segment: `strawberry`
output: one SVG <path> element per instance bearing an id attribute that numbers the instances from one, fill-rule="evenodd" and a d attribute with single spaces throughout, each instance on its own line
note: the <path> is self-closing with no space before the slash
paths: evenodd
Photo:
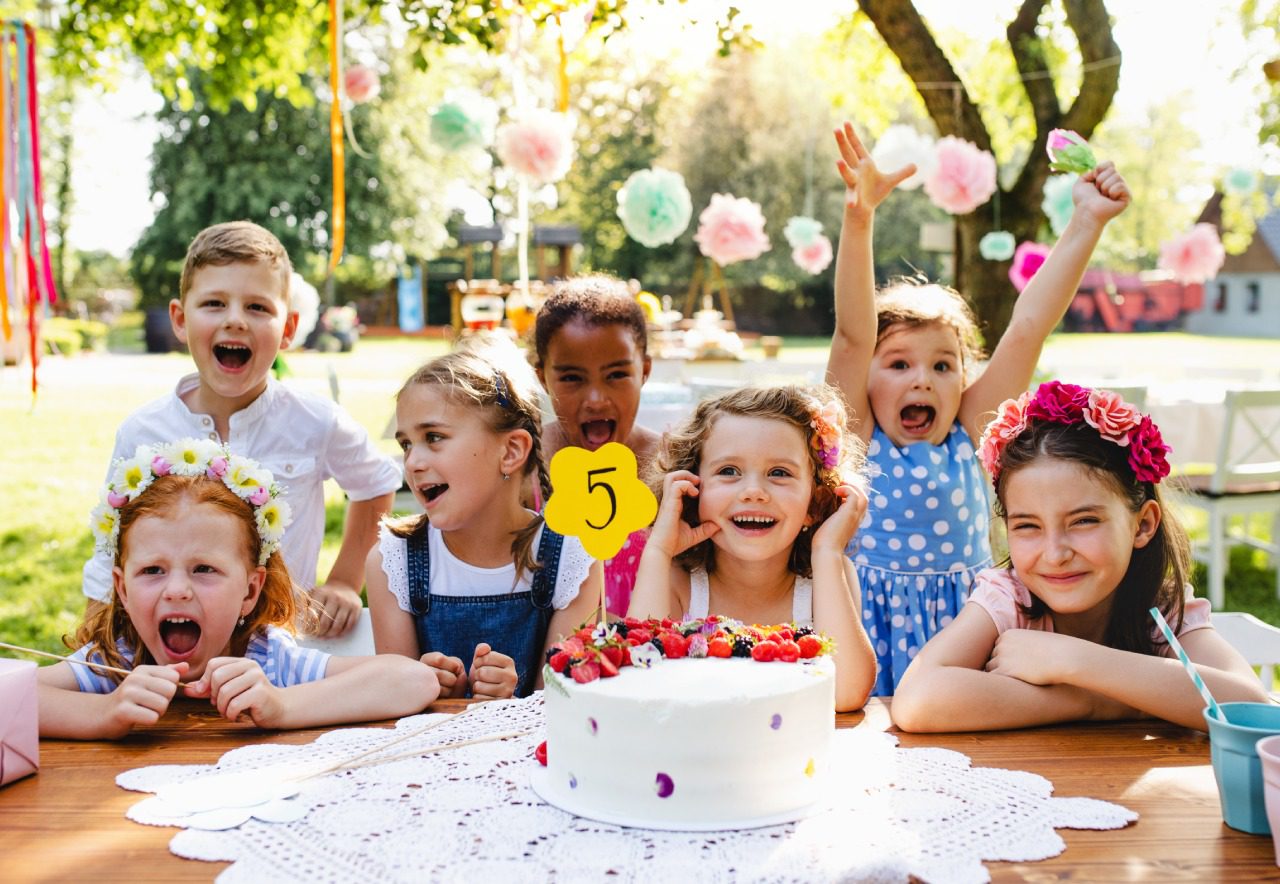
<path id="1" fill-rule="evenodd" d="M 644 622 L 636 618 L 626 617 L 623 622 L 630 629 L 640 628 L 644 626 Z"/>
<path id="2" fill-rule="evenodd" d="M 575 637 L 571 637 L 559 643 L 559 648 L 571 656 L 579 655 L 583 652 L 585 645 L 581 640 Z"/>
<path id="3" fill-rule="evenodd" d="M 536 759 L 544 768 L 547 764 L 547 742 L 543 741 L 536 747 L 535 754 Z"/>
<path id="4" fill-rule="evenodd" d="M 665 656 L 672 659 L 683 658 L 688 654 L 689 640 L 675 632 L 672 633 L 665 633 L 661 636 L 661 640 Z"/>
<path id="5" fill-rule="evenodd" d="M 601 678 L 610 678 L 618 675 L 618 666 L 612 661 L 608 655 L 602 654 L 599 659 L 598 664 Z"/>
<path id="6" fill-rule="evenodd" d="M 730 642 L 722 637 L 715 637 L 708 644 L 708 656 L 713 657 L 727 658 L 731 656 L 732 652 L 732 646 Z"/>
<path id="7" fill-rule="evenodd" d="M 800 656 L 805 659 L 810 659 L 819 655 L 822 651 L 822 643 L 820 639 L 813 635 L 804 635 L 798 641 Z"/>
<path id="8" fill-rule="evenodd" d="M 570 659 L 570 655 L 563 651 L 558 651 L 552 655 L 549 664 L 554 672 L 558 673 L 563 673 Z"/>
<path id="9" fill-rule="evenodd" d="M 676 622 L 668 618 L 663 618 L 660 622 L 661 628 L 670 630 L 676 626 Z"/>
<path id="10" fill-rule="evenodd" d="M 643 627 L 638 627 L 630 630 L 627 637 L 628 643 L 632 645 L 647 643 L 652 640 L 653 636 L 652 632 L 648 629 Z"/>
<path id="11" fill-rule="evenodd" d="M 615 674 L 618 667 L 623 666 L 624 650 L 621 646 L 607 646 L 600 649 L 601 656 L 603 660 L 608 660 L 614 669 Z"/>
<path id="12" fill-rule="evenodd" d="M 761 641 L 752 648 L 751 653 L 752 658 L 759 662 L 771 662 L 777 658 L 779 647 L 777 643 L 770 641 Z"/>
<path id="13" fill-rule="evenodd" d="M 618 664 L 619 668 L 632 665 L 632 662 L 630 650 L 631 645 L 619 647 L 622 655 L 621 662 Z"/>
<path id="14" fill-rule="evenodd" d="M 597 680 L 601 674 L 601 668 L 599 664 L 595 662 L 584 662 L 572 667 L 569 671 L 576 682 L 584 684 Z"/>
<path id="15" fill-rule="evenodd" d="M 794 635 L 792 631 L 789 627 L 781 627 L 775 630 L 773 637 L 776 640 L 781 641 L 794 639 Z"/>
<path id="16" fill-rule="evenodd" d="M 800 654 L 800 650 L 799 646 L 796 642 L 789 640 L 784 640 L 779 644 L 778 653 L 778 660 L 790 663 L 796 662 L 799 658 Z"/>

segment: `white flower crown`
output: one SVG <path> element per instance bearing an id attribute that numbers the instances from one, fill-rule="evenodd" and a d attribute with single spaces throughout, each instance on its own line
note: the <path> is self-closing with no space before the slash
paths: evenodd
<path id="1" fill-rule="evenodd" d="M 252 506 L 261 546 L 258 564 L 263 566 L 278 548 L 285 531 L 291 520 L 291 508 L 280 496 L 282 492 L 271 473 L 254 460 L 231 453 L 226 446 L 210 440 L 187 438 L 171 443 L 138 446 L 133 457 L 117 459 L 110 479 L 103 489 L 101 503 L 92 511 L 91 524 L 97 547 L 113 558 L 118 548 L 119 526 L 119 509 L 142 494 L 157 477 L 168 475 L 201 476 L 218 479 L 239 497 Z"/>

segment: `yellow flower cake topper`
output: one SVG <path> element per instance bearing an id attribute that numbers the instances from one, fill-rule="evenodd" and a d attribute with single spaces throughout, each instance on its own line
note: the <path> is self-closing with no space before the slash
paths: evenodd
<path id="1" fill-rule="evenodd" d="M 657 514 L 657 501 L 652 491 L 638 479 L 636 457 L 629 448 L 619 443 L 609 443 L 593 452 L 577 447 L 565 447 L 555 454 L 550 463 L 551 484 L 554 490 L 545 508 L 546 525 L 558 533 L 579 538 L 587 552 L 597 560 L 609 559 L 618 553 L 630 533 L 650 525 Z"/>

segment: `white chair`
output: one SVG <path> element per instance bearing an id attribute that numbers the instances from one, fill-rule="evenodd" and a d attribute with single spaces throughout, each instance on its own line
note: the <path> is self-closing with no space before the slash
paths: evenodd
<path id="1" fill-rule="evenodd" d="M 1251 666 L 1259 667 L 1259 678 L 1265 690 L 1271 692 L 1273 685 L 1274 667 L 1280 664 L 1280 629 L 1264 622 L 1250 614 L 1241 612 L 1216 612 L 1211 615 L 1212 625 L 1226 641 L 1242 654 Z"/>
<path id="2" fill-rule="evenodd" d="M 363 608 L 356 624 L 347 634 L 338 638 L 325 638 L 309 635 L 298 635 L 298 645 L 316 649 L 339 656 L 367 656 L 375 654 L 373 633 L 371 617 L 367 608 Z"/>
<path id="3" fill-rule="evenodd" d="M 1274 566 L 1280 566 L 1280 389 L 1270 390 L 1235 390 L 1226 392 L 1225 416 L 1219 439 L 1214 472 L 1207 476 L 1188 476 L 1184 478 L 1185 502 L 1208 513 L 1208 542 L 1194 544 L 1193 551 L 1197 558 L 1208 563 L 1209 599 L 1216 610 L 1223 606 L 1228 544 L 1241 543 L 1266 551 Z M 1255 512 L 1271 515 L 1271 542 L 1249 535 L 1249 519 Z M 1245 517 L 1242 531 L 1229 532 L 1229 519 L 1237 515 Z M 1280 567 L 1277 567 L 1277 594 L 1280 595 Z"/>
<path id="4" fill-rule="evenodd" d="M 1098 388 L 1113 392 L 1119 395 L 1127 402 L 1141 412 L 1146 412 L 1147 387 L 1143 385 L 1130 385 L 1120 386 L 1108 384 L 1104 381 L 1098 384 Z"/>

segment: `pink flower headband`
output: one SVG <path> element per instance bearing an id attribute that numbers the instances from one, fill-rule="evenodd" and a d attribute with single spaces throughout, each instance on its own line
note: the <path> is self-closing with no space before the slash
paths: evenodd
<path id="1" fill-rule="evenodd" d="M 840 444 L 844 417 L 841 407 L 837 402 L 830 401 L 820 406 L 817 401 L 813 399 L 811 406 L 813 410 L 809 426 L 815 431 L 810 443 L 819 455 L 819 459 L 825 468 L 833 469 L 838 465 L 840 457 Z"/>
<path id="2" fill-rule="evenodd" d="M 1034 421 L 1071 425 L 1082 421 L 1097 430 L 1103 438 L 1119 446 L 1128 448 L 1128 461 L 1138 481 L 1157 483 L 1170 473 L 1166 456 L 1171 449 L 1164 443 L 1159 430 L 1149 416 L 1140 414 L 1137 409 L 1113 392 L 1050 381 L 1039 386 L 1035 393 L 1027 392 L 1015 400 L 1007 400 L 998 407 L 996 418 L 986 427 L 977 455 L 994 482 L 999 478 L 1003 450 Z"/>
<path id="3" fill-rule="evenodd" d="M 282 492 L 270 472 L 251 459 L 231 454 L 226 447 L 210 440 L 187 438 L 172 443 L 138 446 L 133 457 L 117 459 L 99 505 L 92 511 L 91 522 L 97 547 L 113 558 L 118 548 L 120 508 L 143 493 L 156 478 L 167 475 L 201 476 L 219 480 L 253 508 L 256 526 L 261 541 L 258 565 L 265 565 L 271 554 L 278 549 L 284 533 L 291 520 L 291 508 L 280 496 Z"/>

